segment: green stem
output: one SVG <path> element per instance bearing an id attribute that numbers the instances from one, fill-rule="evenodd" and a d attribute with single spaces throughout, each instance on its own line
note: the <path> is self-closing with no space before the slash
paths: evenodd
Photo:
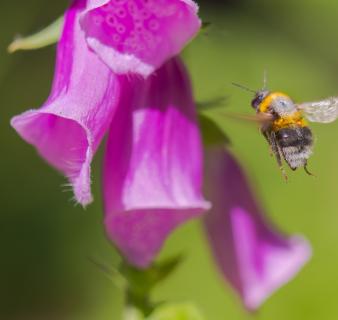
<path id="1" fill-rule="evenodd" d="M 150 301 L 148 292 L 138 292 L 134 291 L 130 288 L 127 292 L 127 300 L 126 302 L 127 306 L 132 306 L 133 308 L 137 308 L 138 311 L 144 316 L 148 316 L 153 310 L 153 306 Z"/>

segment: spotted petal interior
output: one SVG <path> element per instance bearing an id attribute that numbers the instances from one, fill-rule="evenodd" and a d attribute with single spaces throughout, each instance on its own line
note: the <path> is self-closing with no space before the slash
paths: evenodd
<path id="1" fill-rule="evenodd" d="M 196 33 L 200 27 L 200 21 L 197 15 L 197 5 L 191 1 L 169 0 L 112 0 L 102 5 L 86 12 L 82 18 L 81 25 L 86 34 L 88 45 L 117 73 L 138 73 L 147 76 L 173 56 L 178 54 L 186 44 Z"/>

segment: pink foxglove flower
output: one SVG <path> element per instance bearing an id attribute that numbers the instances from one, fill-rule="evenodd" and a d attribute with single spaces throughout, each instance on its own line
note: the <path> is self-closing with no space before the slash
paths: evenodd
<path id="1" fill-rule="evenodd" d="M 134 0 L 130 1 L 124 0 L 88 0 L 88 10 L 81 19 L 81 24 L 85 32 L 88 44 L 115 73 L 138 73 L 146 77 L 163 64 L 168 58 L 178 54 L 186 44 L 196 33 L 199 29 L 201 24 L 197 16 L 198 6 L 191 0 Z"/>
<path id="2" fill-rule="evenodd" d="M 111 124 L 104 166 L 104 194 L 106 218 L 105 222 L 109 236 L 136 265 L 146 266 L 158 250 L 166 235 L 176 226 L 189 218 L 195 217 L 210 207 L 201 197 L 202 179 L 202 148 L 198 129 L 196 123 L 195 107 L 193 102 L 189 80 L 185 68 L 178 58 L 173 58 L 146 80 L 135 80 L 131 82 L 124 78 L 123 89 L 120 101 L 124 108 L 119 108 Z"/>
<path id="3" fill-rule="evenodd" d="M 226 279 L 239 294 L 245 306 L 250 310 L 258 308 L 273 292 L 293 278 L 296 274 L 309 259 L 311 255 L 310 245 L 302 238 L 298 236 L 287 237 L 278 232 L 264 217 L 260 208 L 256 202 L 243 173 L 234 157 L 221 147 L 214 147 L 206 150 L 206 188 L 208 196 L 212 203 L 212 209 L 206 217 L 205 222 L 208 238 L 218 266 Z"/>
<path id="4" fill-rule="evenodd" d="M 67 176 L 73 188 L 76 200 L 84 206 L 93 201 L 90 189 L 90 166 L 93 156 L 109 126 L 117 107 L 120 87 L 117 77 L 93 52 L 88 49 L 84 36 L 79 24 L 79 15 L 84 9 L 83 1 L 75 1 L 67 12 L 62 35 L 58 46 L 55 76 L 51 93 L 44 105 L 39 110 L 30 110 L 12 119 L 11 123 L 24 140 L 35 146 L 42 157 Z"/>
<path id="5" fill-rule="evenodd" d="M 28 111 L 12 119 L 12 125 L 27 142 L 35 146 L 42 157 L 68 177 L 73 187 L 76 200 L 86 206 L 92 199 L 90 188 L 90 167 L 92 159 L 103 137 L 110 129 L 104 167 L 104 192 L 107 234 L 116 243 L 131 263 L 144 268 L 150 263 L 170 232 L 181 223 L 199 215 L 209 207 L 201 195 L 202 181 L 202 146 L 188 77 L 180 59 L 174 57 L 191 37 L 199 30 L 200 22 L 197 16 L 197 6 L 191 1 L 182 0 L 130 1 L 92 1 L 76 0 L 67 11 L 62 36 L 58 45 L 57 64 L 52 92 L 42 108 Z M 147 79 L 142 79 L 155 70 L 154 74 Z M 140 73 L 143 77 L 131 75 Z"/>

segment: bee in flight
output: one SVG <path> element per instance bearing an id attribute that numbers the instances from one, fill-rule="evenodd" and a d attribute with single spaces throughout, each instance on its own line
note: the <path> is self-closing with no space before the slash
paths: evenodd
<path id="1" fill-rule="evenodd" d="M 256 112 L 255 120 L 261 124 L 260 130 L 270 146 L 271 152 L 275 157 L 285 179 L 288 179 L 282 164 L 282 157 L 288 165 L 293 171 L 302 166 L 308 175 L 312 175 L 307 168 L 307 163 L 313 151 L 313 135 L 311 130 L 308 126 L 307 119 L 311 122 L 326 123 L 332 122 L 338 118 L 338 97 L 331 97 L 320 101 L 303 103 L 297 104 L 287 95 L 281 92 L 270 91 L 266 89 L 265 80 L 263 90 L 255 91 L 234 83 L 234 85 L 251 92 L 255 94 L 251 104 Z"/>

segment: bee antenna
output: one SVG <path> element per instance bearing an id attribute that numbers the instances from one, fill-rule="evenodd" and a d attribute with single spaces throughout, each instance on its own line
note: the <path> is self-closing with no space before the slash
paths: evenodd
<path id="1" fill-rule="evenodd" d="M 256 91 L 245 86 L 237 83 L 233 83 L 231 84 L 242 89 L 246 91 L 248 91 L 256 94 Z"/>
<path id="2" fill-rule="evenodd" d="M 268 81 L 267 73 L 267 69 L 264 69 L 263 78 L 263 90 L 266 90 L 267 88 L 267 79 Z"/>

